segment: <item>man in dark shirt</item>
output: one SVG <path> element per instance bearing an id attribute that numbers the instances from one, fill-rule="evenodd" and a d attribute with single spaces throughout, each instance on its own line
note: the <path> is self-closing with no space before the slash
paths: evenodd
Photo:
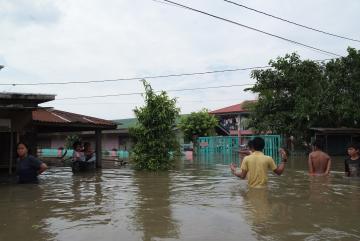
<path id="1" fill-rule="evenodd" d="M 18 153 L 17 168 L 18 182 L 21 183 L 38 183 L 38 178 L 36 177 L 47 169 L 47 165 L 39 160 L 33 156 L 28 154 L 28 146 L 24 143 L 19 143 L 17 146 L 17 155 Z"/>
<path id="2" fill-rule="evenodd" d="M 347 150 L 349 157 L 345 159 L 345 175 L 349 177 L 360 177 L 360 147 L 358 143 L 352 143 L 348 145 L 348 149 Z"/>

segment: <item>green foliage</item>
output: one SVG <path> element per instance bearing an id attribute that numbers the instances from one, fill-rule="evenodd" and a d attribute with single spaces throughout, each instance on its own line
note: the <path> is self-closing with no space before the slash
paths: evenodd
<path id="1" fill-rule="evenodd" d="M 301 60 L 299 55 L 295 54 L 287 55 L 270 61 L 271 68 L 264 70 L 256 70 L 250 75 L 258 81 L 252 88 L 246 89 L 258 94 L 258 102 L 252 106 L 253 112 L 251 117 L 250 126 L 261 132 L 270 130 L 276 133 L 289 136 L 294 135 L 303 139 L 309 139 L 309 127 L 359 127 L 360 121 L 360 52 L 350 48 L 348 50 L 348 56 L 332 60 L 328 63 L 305 60 Z"/>
<path id="2" fill-rule="evenodd" d="M 162 91 L 160 94 L 156 94 L 148 83 L 144 79 L 143 82 L 145 89 L 145 106 L 135 109 L 134 112 L 137 118 L 138 122 L 137 126 L 130 129 L 130 134 L 135 144 L 131 154 L 131 159 L 134 163 L 136 169 L 161 170 L 169 169 L 172 165 L 172 158 L 170 152 L 178 150 L 179 144 L 178 144 L 174 130 L 176 118 L 179 116 L 180 109 L 176 107 L 176 99 L 170 99 L 166 92 Z"/>
<path id="3" fill-rule="evenodd" d="M 81 142 L 81 138 L 77 135 L 70 135 L 66 137 L 65 142 L 65 148 L 67 149 L 71 149 L 73 148 L 73 144 L 77 141 Z"/>
<path id="4" fill-rule="evenodd" d="M 218 121 L 215 116 L 208 114 L 208 110 L 204 109 L 198 112 L 193 112 L 189 115 L 182 117 L 179 125 L 181 129 L 184 133 L 185 139 L 194 141 L 194 136 L 209 136 L 215 133 L 214 129 L 218 122 Z"/>

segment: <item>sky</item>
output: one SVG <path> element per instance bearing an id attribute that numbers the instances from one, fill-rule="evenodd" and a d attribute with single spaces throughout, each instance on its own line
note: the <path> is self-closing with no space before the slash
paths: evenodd
<path id="1" fill-rule="evenodd" d="M 0 65 L 6 66 L 0 71 L 0 84 L 20 84 L 110 80 L 163 75 L 189 73 L 264 66 L 271 60 L 289 53 L 296 52 L 304 59 L 320 60 L 335 57 L 248 29 L 159 1 L 148 0 L 0 0 Z M 112 120 L 134 117 L 133 109 L 143 105 L 143 97 L 139 95 L 121 95 L 101 98 L 67 99 L 71 98 L 132 93 L 140 93 L 145 91 L 140 80 L 133 79 L 88 84 L 46 85 L 0 85 L 0 92 L 10 92 L 56 94 L 56 99 L 43 105 L 66 111 Z M 297 1 L 293 0 L 251 1 L 232 0 L 238 3 L 305 25 L 340 35 L 360 39 L 359 16 L 360 0 L 320 0 L 316 1 L 308 0 Z M 360 49 L 360 43 L 333 37 L 301 28 L 236 6 L 221 0 L 173 0 L 177 2 L 255 28 L 315 47 L 344 56 L 348 46 Z M 183 114 L 207 108 L 213 110 L 257 98 L 253 93 L 244 91 L 247 86 L 235 86 L 230 88 L 220 88 L 167 92 L 171 98 L 177 98 L 177 105 Z M 171 90 L 247 84 L 254 84 L 255 80 L 250 77 L 251 70 L 212 74 L 146 79 L 155 90 Z"/>

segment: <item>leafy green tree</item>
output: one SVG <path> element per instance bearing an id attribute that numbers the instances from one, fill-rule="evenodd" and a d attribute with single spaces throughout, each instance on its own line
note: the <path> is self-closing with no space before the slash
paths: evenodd
<path id="1" fill-rule="evenodd" d="M 176 99 L 170 99 L 164 90 L 160 94 L 156 94 L 151 87 L 144 79 L 143 82 L 145 89 L 145 106 L 138 108 L 134 110 L 138 123 L 135 127 L 130 129 L 130 134 L 132 137 L 135 144 L 131 154 L 131 159 L 134 163 L 135 169 L 160 170 L 165 170 L 171 168 L 173 159 L 170 153 L 172 151 L 177 151 L 179 146 L 174 130 L 176 118 L 179 116 L 180 109 L 176 107 Z"/>
<path id="2" fill-rule="evenodd" d="M 327 127 L 360 127 L 360 55 L 360 51 L 352 48 L 348 48 L 348 56 L 330 60 L 325 66 L 325 77 L 327 82 L 326 89 L 326 93 L 321 100 L 322 112 L 320 116 L 322 120 L 327 120 L 327 122 L 322 124 Z"/>
<path id="3" fill-rule="evenodd" d="M 359 105 L 360 97 L 360 52 L 350 48 L 348 50 L 348 56 L 332 60 L 328 62 L 317 62 L 309 60 L 301 60 L 299 55 L 295 53 L 269 61 L 271 68 L 263 70 L 254 70 L 250 76 L 258 81 L 252 88 L 246 89 L 258 94 L 258 101 L 252 107 L 253 113 L 251 116 L 250 126 L 260 132 L 269 130 L 276 133 L 288 136 L 295 135 L 300 139 L 307 140 L 310 134 L 309 127 L 358 127 L 360 120 L 360 109 Z"/>
<path id="4" fill-rule="evenodd" d="M 218 122 L 217 118 L 214 116 L 209 114 L 207 109 L 204 109 L 198 112 L 193 112 L 189 115 L 185 116 L 182 117 L 179 124 L 180 128 L 184 133 L 184 136 L 186 140 L 190 140 L 194 143 L 196 143 L 196 138 L 202 136 L 209 136 L 215 133 L 215 131 L 214 130 Z"/>

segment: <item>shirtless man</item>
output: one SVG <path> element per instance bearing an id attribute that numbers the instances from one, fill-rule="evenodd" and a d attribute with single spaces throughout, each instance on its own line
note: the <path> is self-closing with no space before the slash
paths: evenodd
<path id="1" fill-rule="evenodd" d="M 317 140 L 312 145 L 313 150 L 309 155 L 308 162 L 309 170 L 309 174 L 312 175 L 327 175 L 330 173 L 331 159 L 328 154 L 322 151 L 322 145 L 321 141 Z"/>

